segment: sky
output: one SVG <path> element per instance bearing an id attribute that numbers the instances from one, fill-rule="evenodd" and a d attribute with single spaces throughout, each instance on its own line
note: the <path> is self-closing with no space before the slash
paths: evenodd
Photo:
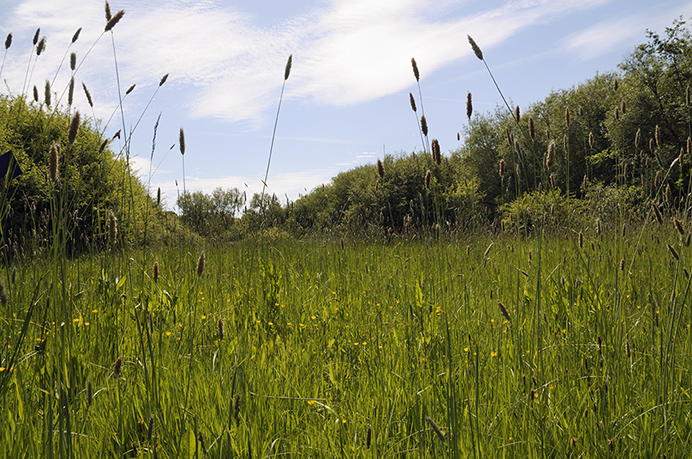
<path id="1" fill-rule="evenodd" d="M 482 62 L 474 56 L 466 37 L 473 36 L 510 104 L 526 108 L 554 91 L 568 89 L 600 73 L 617 71 L 617 65 L 646 39 L 646 29 L 661 32 L 678 18 L 692 18 L 692 0 L 137 0 L 111 0 L 111 12 L 126 11 L 123 19 L 107 33 L 103 0 L 0 0 L 0 34 L 13 33 L 13 43 L 6 53 L 0 80 L 2 94 L 31 94 L 35 84 L 42 98 L 46 81 L 52 81 L 53 103 L 68 104 L 64 94 L 71 75 L 67 53 L 76 52 L 78 64 L 74 108 L 106 134 L 127 133 L 111 143 L 111 148 L 122 155 L 128 140 L 130 161 L 153 196 L 160 187 L 168 210 L 176 210 L 177 196 L 185 190 L 209 193 L 216 188 L 237 188 L 249 197 L 262 191 L 271 147 L 272 155 L 265 189 L 285 203 L 308 193 L 342 172 L 384 157 L 422 150 L 417 117 L 409 105 L 409 91 L 415 96 L 419 111 L 424 110 L 431 138 L 438 138 L 443 155 L 461 147 L 467 122 L 465 100 L 470 91 L 475 114 L 492 112 L 503 103 Z M 37 58 L 31 42 L 38 27 L 48 46 Z M 420 93 L 410 65 L 414 57 L 420 71 Z M 185 156 L 181 155 L 178 144 L 180 128 L 185 130 Z M 91 109 L 80 84 L 87 86 L 95 104 Z M 289 54 L 293 59 L 289 79 L 283 80 Z M 76 29 L 82 27 L 78 40 L 69 46 Z M 158 87 L 164 74 L 170 74 L 165 84 Z M 277 113 L 276 137 L 271 145 Z"/>

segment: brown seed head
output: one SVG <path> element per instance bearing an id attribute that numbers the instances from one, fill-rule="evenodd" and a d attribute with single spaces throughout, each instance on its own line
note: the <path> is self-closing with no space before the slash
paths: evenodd
<path id="1" fill-rule="evenodd" d="M 420 122 L 421 126 L 421 130 L 423 134 L 423 135 L 427 137 L 428 133 L 428 128 L 427 121 L 424 115 L 421 118 Z"/>
<path id="2" fill-rule="evenodd" d="M 505 171 L 505 163 L 504 159 L 501 159 L 499 163 L 499 175 L 501 179 L 504 177 Z"/>
<path id="3" fill-rule="evenodd" d="M 50 81 L 46 80 L 45 86 L 44 89 L 44 101 L 46 105 L 46 106 L 50 107 L 51 103 L 51 92 Z"/>
<path id="4" fill-rule="evenodd" d="M 111 30 L 122 18 L 124 16 L 125 12 L 124 10 L 120 10 L 109 20 L 108 21 L 105 27 L 104 31 L 107 32 Z"/>
<path id="5" fill-rule="evenodd" d="M 616 77 L 613 82 L 613 90 L 616 91 L 617 91 L 619 86 L 618 81 L 618 80 Z"/>
<path id="6" fill-rule="evenodd" d="M 76 67 L 76 53 L 74 52 L 73 51 L 70 55 L 70 67 L 72 71 L 74 71 Z"/>
<path id="7" fill-rule="evenodd" d="M 289 78 L 291 70 L 292 64 L 292 54 L 290 54 L 285 67 L 284 77 L 284 81 L 285 81 Z"/>
<path id="8" fill-rule="evenodd" d="M 480 48 L 476 43 L 474 39 L 469 35 L 467 35 L 468 40 L 471 46 L 474 53 L 479 60 L 483 60 L 483 54 Z"/>
<path id="9" fill-rule="evenodd" d="M 116 360 L 113 367 L 113 377 L 114 379 L 118 379 L 121 373 L 121 372 L 123 357 L 121 354 Z"/>
<path id="10" fill-rule="evenodd" d="M 685 233 L 683 225 L 681 221 L 674 217 L 673 220 L 674 225 L 677 231 L 680 235 L 684 237 Z"/>
<path id="11" fill-rule="evenodd" d="M 675 248 L 673 247 L 669 244 L 667 244 L 667 246 L 673 257 L 677 260 L 679 260 L 679 255 Z"/>
<path id="12" fill-rule="evenodd" d="M 185 139 L 184 130 L 181 126 L 179 133 L 179 148 L 181 153 L 184 157 L 185 151 Z"/>
<path id="13" fill-rule="evenodd" d="M 535 139 L 536 133 L 536 129 L 534 120 L 531 115 L 529 118 L 529 135 L 532 141 L 536 140 Z"/>
<path id="14" fill-rule="evenodd" d="M 579 117 L 582 117 L 584 115 L 584 111 L 582 106 L 579 106 L 578 109 L 578 113 Z"/>
<path id="15" fill-rule="evenodd" d="M 109 241 L 111 245 L 115 245 L 117 243 L 118 227 L 118 220 L 114 213 L 112 209 L 109 210 L 108 231 L 108 235 Z"/>
<path id="16" fill-rule="evenodd" d="M 427 190 L 431 189 L 430 188 L 432 178 L 432 174 L 430 170 L 427 170 L 425 176 L 425 180 L 424 182 L 426 191 Z"/>
<path id="17" fill-rule="evenodd" d="M 50 147 L 49 160 L 49 176 L 51 181 L 54 182 L 58 181 L 59 175 L 58 161 L 59 155 L 59 149 L 57 143 L 53 142 Z"/>
<path id="18" fill-rule="evenodd" d="M 73 116 L 70 125 L 68 133 L 68 141 L 70 145 L 73 145 L 77 137 L 80 125 L 80 114 L 78 110 Z"/>
<path id="19" fill-rule="evenodd" d="M 104 139 L 99 148 L 99 153 L 102 153 L 105 148 L 107 145 L 109 141 L 109 139 Z"/>
<path id="20" fill-rule="evenodd" d="M 6 50 L 11 46 L 13 37 L 12 33 L 9 33 L 6 38 L 5 43 L 5 48 Z"/>
<path id="21" fill-rule="evenodd" d="M 35 32 L 33 39 L 33 46 L 37 46 L 36 45 L 38 42 L 40 34 L 40 28 L 37 28 L 37 29 Z"/>
<path id="22" fill-rule="evenodd" d="M 166 81 L 168 79 L 169 73 L 166 73 L 161 79 L 158 86 L 161 87 Z"/>
<path id="23" fill-rule="evenodd" d="M 380 178 L 384 178 L 385 174 L 385 169 L 383 164 L 381 160 L 378 159 L 377 166 L 377 171 Z"/>
<path id="24" fill-rule="evenodd" d="M 497 302 L 499 307 L 502 314 L 506 319 L 507 321 L 511 322 L 511 319 L 509 314 L 508 311 L 503 303 L 503 302 L 498 299 Z"/>
<path id="25" fill-rule="evenodd" d="M 82 28 L 80 27 L 74 34 L 71 40 L 71 43 L 74 44 L 78 39 L 80 35 Z"/>
<path id="26" fill-rule="evenodd" d="M 435 164 L 440 165 L 441 163 L 441 152 L 439 143 L 437 139 L 433 139 L 431 145 L 432 154 Z"/>
<path id="27" fill-rule="evenodd" d="M 153 266 L 153 276 L 152 278 L 155 283 L 157 283 L 159 279 L 160 274 L 159 265 L 158 261 L 156 261 Z"/>
<path id="28" fill-rule="evenodd" d="M 624 99 L 623 99 L 621 103 L 621 107 L 620 108 L 622 115 L 625 115 L 626 113 L 626 103 Z"/>
<path id="29" fill-rule="evenodd" d="M 221 316 L 219 316 L 217 320 L 217 335 L 220 341 L 224 338 L 224 325 L 223 320 Z"/>
<path id="30" fill-rule="evenodd" d="M 641 142 L 641 128 L 638 128 L 638 129 L 635 135 L 635 140 L 634 142 L 635 146 L 635 150 L 638 150 L 639 146 Z"/>
<path id="31" fill-rule="evenodd" d="M 411 58 L 411 63 L 414 75 L 415 78 L 418 83 L 420 79 L 420 75 L 419 70 L 417 66 L 417 64 L 414 58 Z"/>
<path id="32" fill-rule="evenodd" d="M 68 91 L 68 105 L 71 106 L 73 102 L 74 88 L 74 78 L 73 76 L 70 80 Z"/>
<path id="33" fill-rule="evenodd" d="M 652 207 L 656 221 L 660 224 L 664 223 L 663 222 L 663 218 L 661 213 L 657 205 L 655 204 L 656 203 L 652 204 Z"/>
<path id="34" fill-rule="evenodd" d="M 517 105 L 514 112 L 514 117 L 517 123 L 518 122 L 520 121 L 520 109 L 518 105 Z"/>
<path id="35" fill-rule="evenodd" d="M 565 112 L 565 119 L 566 125 L 569 129 L 570 123 L 570 112 L 569 107 L 566 107 Z"/>
<path id="36" fill-rule="evenodd" d="M 38 102 L 39 98 L 39 94 L 36 85 L 34 85 L 33 88 L 33 97 L 35 102 Z"/>
<path id="37" fill-rule="evenodd" d="M 90 93 L 84 82 L 82 82 L 84 92 L 87 98 L 87 100 L 91 108 L 92 107 L 93 109 L 93 101 Z"/>
<path id="38" fill-rule="evenodd" d="M 492 241 L 487 248 L 484 253 L 484 257 L 487 257 L 490 252 L 491 249 L 494 244 Z"/>
<path id="39" fill-rule="evenodd" d="M 588 140 L 590 148 L 593 148 L 594 141 L 594 137 L 593 132 L 590 132 L 589 135 Z"/>
<path id="40" fill-rule="evenodd" d="M 655 128 L 655 137 L 656 147 L 659 148 L 660 148 L 660 130 L 659 125 L 656 125 Z"/>
<path id="41" fill-rule="evenodd" d="M 411 92 L 409 94 L 410 103 L 411 107 L 414 112 L 417 112 L 417 108 L 416 104 L 415 99 Z"/>
<path id="42" fill-rule="evenodd" d="M 616 121 L 619 121 L 620 117 L 620 112 L 619 107 L 616 107 L 614 111 L 614 117 Z"/>
<path id="43" fill-rule="evenodd" d="M 584 241 L 583 236 L 583 232 L 581 229 L 578 236 L 578 241 L 580 249 L 583 249 L 583 243 Z"/>
<path id="44" fill-rule="evenodd" d="M 104 8 L 105 10 L 105 15 L 106 21 L 110 21 L 110 20 L 112 17 L 110 6 L 108 1 L 106 1 L 105 4 Z"/>
<path id="45" fill-rule="evenodd" d="M 197 269 L 196 271 L 199 278 L 203 273 L 205 268 L 205 253 L 203 250 L 199 257 L 197 265 Z"/>
<path id="46" fill-rule="evenodd" d="M 467 117 L 470 121 L 473 111 L 472 100 L 472 94 L 469 92 L 467 92 L 466 107 L 466 111 Z"/>
<path id="47" fill-rule="evenodd" d="M 436 423 L 428 416 L 426 416 L 426 419 L 429 424 L 436 435 L 438 437 L 440 441 L 444 442 L 445 438 L 444 434 Z"/>
<path id="48" fill-rule="evenodd" d="M 126 90 L 125 95 L 127 95 L 129 94 L 135 89 L 136 85 L 137 84 L 134 84 L 132 85 Z"/>

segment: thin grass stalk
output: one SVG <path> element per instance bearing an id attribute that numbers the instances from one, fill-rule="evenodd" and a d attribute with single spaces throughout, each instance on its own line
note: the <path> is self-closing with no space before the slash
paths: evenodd
<path id="1" fill-rule="evenodd" d="M 261 195 L 262 210 L 263 218 L 266 218 L 266 206 L 265 193 L 273 150 L 280 111 L 282 101 L 286 82 L 289 77 L 292 66 L 292 53 L 289 57 L 285 67 L 284 79 L 282 85 L 275 121 L 273 129 L 267 165 L 263 182 L 263 186 Z"/>

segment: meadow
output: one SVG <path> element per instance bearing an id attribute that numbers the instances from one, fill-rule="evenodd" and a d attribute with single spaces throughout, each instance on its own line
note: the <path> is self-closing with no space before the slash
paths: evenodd
<path id="1" fill-rule="evenodd" d="M 113 250 L 76 259 L 26 262 L 2 270 L 8 298 L 3 314 L 1 442 L 3 457 L 284 457 L 684 457 L 692 448 L 690 381 L 691 356 L 688 260 L 692 252 L 673 226 L 626 228 L 613 234 L 537 234 L 526 238 L 478 236 L 464 241 L 396 237 L 388 241 L 261 239 L 194 251 L 191 247 L 161 251 Z"/>
<path id="2" fill-rule="evenodd" d="M 118 97 L 122 128 L 110 139 L 103 137 L 110 121 L 81 118 L 73 104 L 75 76 L 82 63 L 71 50 L 82 29 L 77 30 L 64 54 L 71 64 L 66 107 L 48 80 L 41 101 L 37 87 L 24 87 L 18 97 L 0 96 L 0 146 L 11 149 L 25 171 L 19 178 L 6 175 L 0 197 L 0 457 L 148 457 L 152 458 L 213 457 L 457 458 L 464 457 L 687 457 L 692 451 L 692 355 L 690 293 L 690 223 L 692 120 L 689 85 L 672 84 L 659 124 L 639 96 L 640 85 L 628 75 L 618 93 L 618 80 L 605 75 L 576 91 L 551 95 L 558 110 L 560 116 L 543 117 L 535 107 L 522 117 L 505 102 L 510 116 L 472 120 L 471 94 L 467 100 L 467 117 L 483 129 L 469 128 L 466 150 L 444 159 L 410 93 L 424 154 L 359 168 L 285 208 L 263 192 L 238 220 L 234 217 L 246 200 L 222 189 L 216 200 L 233 211 L 223 216 L 203 194 L 182 194 L 205 211 L 176 214 L 165 212 L 159 196 L 131 173 L 128 138 L 140 123 L 128 128 L 121 104 L 134 85 Z M 112 32 L 125 11 L 112 14 L 106 1 L 106 25 L 98 40 Z M 39 29 L 35 32 L 28 70 L 46 48 Z M 680 22 L 666 32 L 682 44 L 692 41 Z M 185 141 L 182 127 L 178 143 L 184 170 Z M 601 110 L 595 101 L 609 99 L 616 109 Z M 411 59 L 421 104 L 420 73 Z M 483 62 L 482 52 L 469 36 L 474 55 Z M 109 150 L 122 133 L 121 151 Z M 82 81 L 85 96 L 93 110 L 93 99 Z M 283 75 L 286 83 L 292 63 L 290 56 Z M 535 133 L 548 122 L 545 139 Z M 5 56 L 13 41 L 10 33 L 5 42 Z M 169 75 L 162 76 L 151 102 Z M 663 42 L 653 34 L 654 48 Z"/>

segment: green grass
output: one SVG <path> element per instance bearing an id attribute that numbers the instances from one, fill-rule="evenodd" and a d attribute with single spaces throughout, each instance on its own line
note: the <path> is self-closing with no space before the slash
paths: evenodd
<path id="1" fill-rule="evenodd" d="M 360 243 L 314 240 L 251 241 L 220 247 L 207 246 L 205 273 L 196 275 L 199 250 L 173 249 L 159 253 L 115 251 L 63 262 L 40 260 L 17 263 L 14 283 L 10 267 L 1 270 L 10 298 L 2 313 L 0 448 L 2 457 L 111 457 L 138 454 L 145 457 L 172 457 L 255 457 L 294 455 L 318 457 L 666 457 L 681 457 L 692 449 L 692 422 L 689 282 L 681 269 L 692 253 L 673 232 L 648 229 L 625 236 L 586 234 L 583 250 L 573 238 L 559 235 L 521 239 L 497 238 L 485 257 L 490 238 L 460 241 Z M 120 378 L 114 378 L 113 365 L 119 355 L 124 356 Z M 158 284 L 151 279 L 154 260 L 162 267 Z M 428 417 L 445 433 L 443 443 L 434 431 Z M 502 316 L 497 300 L 507 307 L 512 323 Z M 218 339 L 218 317 L 223 319 L 224 338 Z M 680 262 L 671 255 L 667 243 L 679 252 Z"/>

